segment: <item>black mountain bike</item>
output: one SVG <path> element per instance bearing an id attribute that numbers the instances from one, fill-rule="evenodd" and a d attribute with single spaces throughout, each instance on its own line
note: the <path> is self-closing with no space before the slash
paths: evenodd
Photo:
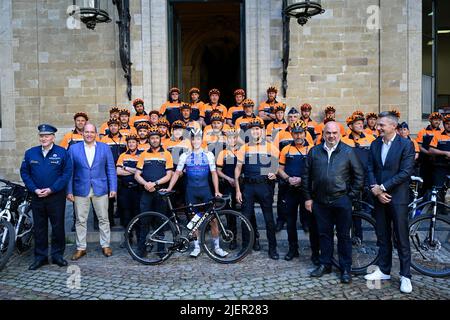
<path id="1" fill-rule="evenodd" d="M 433 277 L 445 277 L 450 276 L 450 217 L 449 219 L 450 206 L 445 203 L 438 200 L 440 193 L 444 199 L 447 191 L 450 186 L 450 176 L 447 176 L 447 180 L 443 187 L 433 187 L 431 193 L 431 199 L 428 201 L 424 201 L 410 209 L 415 211 L 409 214 L 412 216 L 417 215 L 410 222 L 409 230 L 411 253 L 411 266 L 417 271 L 425 275 Z"/>
<path id="2" fill-rule="evenodd" d="M 157 191 L 169 205 L 169 215 L 157 212 L 145 212 L 138 215 L 130 221 L 125 232 L 125 242 L 127 250 L 133 259 L 143 264 L 150 265 L 160 264 L 166 260 L 175 252 L 186 252 L 189 248 L 190 242 L 196 239 L 196 231 L 199 230 L 201 246 L 208 256 L 217 262 L 225 264 L 235 263 L 241 260 L 251 251 L 255 238 L 255 234 L 250 222 L 243 214 L 230 210 L 222 210 L 231 198 L 216 198 L 204 203 L 177 208 L 173 208 L 170 198 L 174 191 L 167 192 Z M 218 232 L 220 247 L 227 251 L 226 255 L 222 256 L 215 252 L 215 244 L 210 231 Z M 203 215 L 191 228 L 180 223 L 184 216 L 189 221 L 192 214 Z"/>
<path id="3" fill-rule="evenodd" d="M 356 275 L 365 274 L 369 266 L 377 263 L 379 258 L 379 249 L 377 245 L 377 239 L 375 225 L 376 223 L 372 215 L 374 208 L 371 204 L 361 200 L 353 200 L 352 225 L 350 237 L 352 241 L 352 267 L 351 272 Z M 337 252 L 337 239 L 335 239 L 334 255 L 332 261 L 333 264 L 338 268 L 340 267 Z"/>

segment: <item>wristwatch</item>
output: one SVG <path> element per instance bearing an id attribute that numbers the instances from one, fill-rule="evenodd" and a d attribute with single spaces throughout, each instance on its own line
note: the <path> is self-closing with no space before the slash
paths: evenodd
<path id="1" fill-rule="evenodd" d="M 159 186 L 159 183 L 157 179 L 155 182 L 154 182 L 156 186 Z"/>
<path id="2" fill-rule="evenodd" d="M 285 182 L 289 183 L 289 179 L 290 177 L 289 176 L 283 180 L 285 180 Z"/>

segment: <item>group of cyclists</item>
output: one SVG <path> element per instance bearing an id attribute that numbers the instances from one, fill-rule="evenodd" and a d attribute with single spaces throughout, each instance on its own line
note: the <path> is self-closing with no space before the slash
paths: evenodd
<path id="1" fill-rule="evenodd" d="M 322 130 L 327 122 L 336 120 L 336 107 L 325 106 L 323 121 L 317 122 L 311 119 L 312 106 L 307 103 L 287 109 L 285 104 L 277 100 L 277 88 L 270 86 L 267 90 L 267 99 L 257 106 L 253 100 L 247 98 L 244 89 L 234 90 L 235 105 L 227 107 L 220 103 L 220 90 L 212 89 L 208 92 L 209 102 L 200 102 L 200 90 L 196 88 L 189 89 L 189 102 L 182 102 L 179 88 L 170 89 L 167 101 L 157 110 L 146 107 L 143 99 L 138 98 L 133 101 L 134 115 L 126 108 L 112 107 L 109 111 L 109 119 L 98 128 L 98 140 L 110 146 L 117 169 L 119 185 L 117 199 L 111 198 L 109 204 L 109 219 L 112 227 L 116 216 L 120 217 L 120 224 L 125 227 L 135 215 L 145 211 L 167 212 L 166 203 L 156 190 L 176 190 L 178 196 L 173 198 L 180 204 L 193 204 L 205 202 L 216 196 L 231 195 L 231 208 L 240 211 L 250 219 L 256 233 L 253 250 L 261 250 L 255 215 L 255 202 L 259 203 L 265 220 L 270 258 L 278 259 L 276 235 L 287 224 L 289 251 L 284 258 L 289 261 L 298 256 L 297 220 L 299 216 L 304 231 L 309 233 L 313 264 L 319 265 L 319 237 L 314 216 L 306 213 L 300 199 L 301 179 L 309 149 L 322 142 Z M 429 125 L 417 133 L 417 139 L 412 139 L 407 122 L 398 124 L 398 134 L 413 141 L 416 153 L 417 173 L 424 178 L 424 189 L 443 184 L 446 176 L 450 174 L 450 114 L 444 116 L 434 111 L 429 117 Z M 337 121 L 343 143 L 353 147 L 363 166 L 367 166 L 370 144 L 379 136 L 376 127 L 377 113 L 366 113 L 356 110 L 346 120 L 346 127 Z M 83 141 L 83 127 L 90 120 L 85 112 L 79 112 L 74 115 L 75 128 L 64 136 L 60 145 L 67 149 L 72 145 Z M 220 248 L 219 240 L 212 227 L 216 255 L 227 256 L 227 248 Z M 197 240 L 190 256 L 197 257 L 200 253 L 200 246 Z M 277 216 L 275 221 L 273 210 L 274 196 L 277 192 Z M 400 112 L 394 111 L 400 119 Z M 233 242 L 228 245 L 233 248 Z"/>

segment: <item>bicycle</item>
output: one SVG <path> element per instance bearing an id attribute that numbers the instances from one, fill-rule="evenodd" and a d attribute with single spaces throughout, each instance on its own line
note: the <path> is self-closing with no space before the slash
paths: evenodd
<path id="1" fill-rule="evenodd" d="M 0 181 L 6 185 L 0 191 L 1 198 L 0 203 L 0 220 L 7 222 L 12 226 L 14 232 L 3 232 L 0 245 L 10 255 L 2 255 L 2 260 L 1 264 L 5 265 L 12 254 L 15 247 L 20 254 L 28 250 L 32 246 L 33 230 L 33 219 L 31 209 L 31 197 L 27 189 L 22 186 L 0 178 Z M 7 226 L 5 230 L 9 230 L 9 226 Z"/>
<path id="2" fill-rule="evenodd" d="M 353 200 L 352 223 L 352 227 L 350 231 L 350 235 L 352 242 L 352 265 L 351 272 L 356 275 L 366 274 L 368 266 L 378 263 L 379 258 L 379 249 L 377 243 L 376 229 L 375 228 L 376 223 L 372 215 L 366 212 L 373 212 L 374 208 L 373 205 L 361 200 Z M 332 259 L 332 262 L 335 267 L 340 268 L 340 267 L 337 255 L 337 241 L 334 241 L 335 245 L 334 250 L 335 253 Z"/>
<path id="3" fill-rule="evenodd" d="M 132 219 L 125 230 L 125 245 L 132 258 L 140 263 L 148 265 L 156 265 L 165 261 L 175 252 L 187 252 L 190 242 L 196 239 L 196 230 L 200 231 L 200 241 L 204 252 L 214 261 L 225 264 L 236 263 L 248 255 L 252 248 L 255 238 L 255 234 L 250 222 L 243 214 L 232 210 L 223 210 L 229 197 L 221 198 L 215 198 L 205 203 L 173 208 L 170 197 L 175 191 L 157 191 L 168 204 L 169 212 L 167 216 L 162 213 L 149 211 L 141 213 Z M 214 247 L 208 247 L 209 243 L 215 245 L 210 237 L 212 225 L 218 227 L 220 245 L 228 244 L 227 250 L 230 252 L 225 256 L 221 256 L 215 253 Z M 200 212 L 204 215 L 195 223 L 192 229 L 180 223 L 180 218 L 176 213 L 182 213 L 190 221 L 189 214 L 195 214 Z"/>
<path id="4" fill-rule="evenodd" d="M 6 264 L 13 253 L 14 247 L 14 242 L 15 234 L 13 225 L 10 222 L 0 218 L 0 272 Z"/>
<path id="5" fill-rule="evenodd" d="M 410 211 L 415 213 L 420 210 L 421 213 L 410 221 L 409 232 L 411 251 L 411 266 L 417 271 L 425 275 L 433 277 L 446 277 L 450 275 L 450 220 L 446 212 L 449 212 L 450 206 L 438 200 L 439 191 L 445 194 L 450 186 L 450 176 L 446 176 L 446 181 L 443 187 L 439 187 L 433 186 L 431 192 L 431 199 L 428 201 L 423 201 Z"/>

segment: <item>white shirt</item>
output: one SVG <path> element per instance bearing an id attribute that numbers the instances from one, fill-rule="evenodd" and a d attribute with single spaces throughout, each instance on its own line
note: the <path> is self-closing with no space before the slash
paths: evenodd
<path id="1" fill-rule="evenodd" d="M 328 161 L 329 161 L 332 154 L 336 149 L 339 142 L 334 146 L 331 148 L 328 147 L 325 141 L 324 145 L 324 149 L 327 151 L 328 155 Z"/>
<path id="2" fill-rule="evenodd" d="M 396 136 L 396 134 L 395 133 L 392 139 L 390 139 L 386 144 L 383 138 L 382 140 L 383 144 L 382 142 L 381 157 L 382 163 L 384 166 L 388 152 L 391 147 L 392 143 Z"/>
<path id="3" fill-rule="evenodd" d="M 93 161 L 95 156 L 96 142 L 91 146 L 87 145 L 84 141 L 84 148 L 87 159 L 87 160 L 89 167 L 92 167 Z"/>
<path id="4" fill-rule="evenodd" d="M 43 148 L 45 147 L 41 147 L 42 149 L 42 153 L 44 157 L 45 158 L 48 153 L 53 147 L 54 143 L 53 145 L 53 142 L 47 150 L 45 149 Z"/>

